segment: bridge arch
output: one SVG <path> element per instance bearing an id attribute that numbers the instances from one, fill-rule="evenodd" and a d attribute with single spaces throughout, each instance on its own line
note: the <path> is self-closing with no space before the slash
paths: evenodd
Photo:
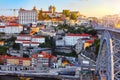
<path id="1" fill-rule="evenodd" d="M 104 33 L 102 35 L 100 45 L 98 56 L 97 60 L 96 64 L 97 62 L 96 67 L 96 72 L 100 77 L 101 80 L 114 80 L 114 71 L 113 66 L 114 68 L 113 63 L 113 53 L 112 42 L 112 38 L 109 32 L 108 31 L 104 31 Z"/>

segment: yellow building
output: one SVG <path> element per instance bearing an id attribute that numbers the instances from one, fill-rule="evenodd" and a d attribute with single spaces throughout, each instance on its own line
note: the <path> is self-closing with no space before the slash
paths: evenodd
<path id="1" fill-rule="evenodd" d="M 8 58 L 7 60 L 7 64 L 14 65 L 19 65 L 19 59 L 15 58 Z"/>
<path id="2" fill-rule="evenodd" d="M 31 59 L 23 59 L 23 66 L 30 66 L 31 61 L 29 60 Z"/>
<path id="3" fill-rule="evenodd" d="M 86 40 L 88 41 L 84 42 L 84 48 L 85 50 L 87 46 L 88 47 L 93 44 L 94 40 Z"/>
<path id="4" fill-rule="evenodd" d="M 32 35 L 36 32 L 39 32 L 40 28 L 39 30 L 39 27 L 31 27 L 30 35 Z"/>
<path id="5" fill-rule="evenodd" d="M 120 24 L 116 24 L 115 27 L 116 28 L 120 28 Z"/>
<path id="6" fill-rule="evenodd" d="M 4 57 L 6 58 L 7 65 L 17 65 L 26 66 L 30 66 L 31 60 L 30 58 L 24 58 L 11 56 Z"/>
<path id="7" fill-rule="evenodd" d="M 4 41 L 0 41 L 0 45 L 3 46 L 4 45 Z"/>

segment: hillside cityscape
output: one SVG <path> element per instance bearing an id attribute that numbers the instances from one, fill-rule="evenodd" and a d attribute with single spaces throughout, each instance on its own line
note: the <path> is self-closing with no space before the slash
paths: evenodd
<path id="1" fill-rule="evenodd" d="M 8 9 L 0 9 L 0 11 L 5 11 L 7 10 L 13 13 L 13 15 L 0 15 L 0 80 L 120 80 L 120 58 L 119 49 L 120 43 L 119 39 L 120 27 L 120 14 L 105 15 L 100 18 L 92 16 L 87 16 L 83 13 L 78 10 L 63 9 L 62 11 L 57 11 L 58 8 L 55 6 L 50 4 L 47 10 L 34 6 L 30 9 L 22 8 L 16 9 L 18 8 Z"/>

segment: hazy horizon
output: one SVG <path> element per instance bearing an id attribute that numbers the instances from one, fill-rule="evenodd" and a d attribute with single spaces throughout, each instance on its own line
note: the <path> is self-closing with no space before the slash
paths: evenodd
<path id="1" fill-rule="evenodd" d="M 68 9 L 72 11 L 80 11 L 80 13 L 86 16 L 91 17 L 89 16 L 97 17 L 101 17 L 105 15 L 107 15 L 118 14 L 120 11 L 119 7 L 120 8 L 119 4 L 120 2 L 119 0 L 68 0 L 70 1 L 64 0 L 11 0 L 13 1 L 9 0 L 0 0 L 0 8 L 3 9 L 17 9 L 21 8 L 28 9 L 32 9 L 34 5 L 35 7 L 36 5 L 37 9 L 39 9 L 48 10 L 48 8 L 50 5 L 54 5 L 55 6 L 57 11 L 60 12 L 62 12 L 63 9 Z M 0 10 L 0 15 L 5 15 L 7 16 L 11 15 L 12 17 L 13 13 L 12 11 L 4 10 Z"/>

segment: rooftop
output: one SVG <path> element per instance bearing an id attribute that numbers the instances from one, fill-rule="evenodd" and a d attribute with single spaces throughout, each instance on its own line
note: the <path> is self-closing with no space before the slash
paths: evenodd
<path id="1" fill-rule="evenodd" d="M 65 36 L 91 36 L 88 34 L 68 34 Z"/>

